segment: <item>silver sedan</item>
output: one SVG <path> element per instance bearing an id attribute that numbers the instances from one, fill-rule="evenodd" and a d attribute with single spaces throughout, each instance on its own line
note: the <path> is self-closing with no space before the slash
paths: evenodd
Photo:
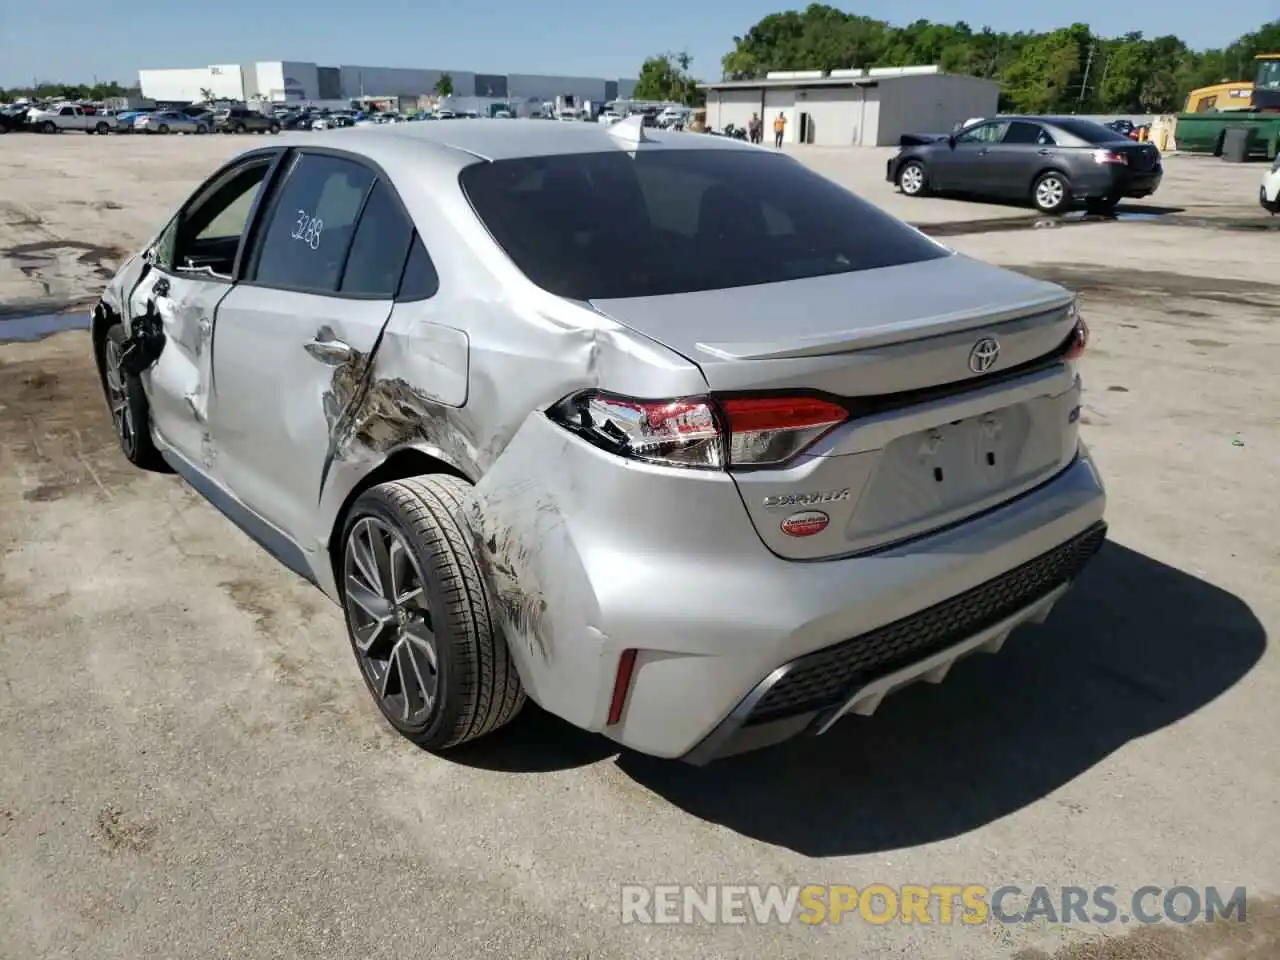
<path id="1" fill-rule="evenodd" d="M 1105 539 L 1103 483 L 1078 434 L 1085 327 L 1067 290 L 958 255 L 785 155 L 729 139 L 649 132 L 638 117 L 615 124 L 413 124 L 284 138 L 245 152 L 212 175 L 110 283 L 91 317 L 97 360 L 124 456 L 141 468 L 176 472 L 276 558 L 341 606 L 358 670 L 389 724 L 418 745 L 441 751 L 511 722 L 527 697 L 563 719 L 648 754 L 696 762 L 827 729 L 845 715 L 871 714 L 887 694 L 917 679 L 938 683 L 960 657 L 998 650 L 1015 627 L 1045 618 Z"/>
<path id="2" fill-rule="evenodd" d="M 193 117 L 178 111 L 162 111 L 153 113 L 139 115 L 133 125 L 135 133 L 158 134 L 182 133 L 205 134 L 210 131 L 210 120 L 206 117 Z"/>

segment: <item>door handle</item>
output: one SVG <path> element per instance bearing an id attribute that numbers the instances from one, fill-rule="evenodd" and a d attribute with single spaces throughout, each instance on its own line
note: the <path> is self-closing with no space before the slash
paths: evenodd
<path id="1" fill-rule="evenodd" d="M 977 151 L 977 156 L 984 156 L 989 152 L 987 148 L 984 148 Z"/>
<path id="2" fill-rule="evenodd" d="M 1038 155 L 1043 156 L 1049 156 L 1051 152 L 1047 149 L 1041 149 L 1037 151 Z"/>
<path id="3" fill-rule="evenodd" d="M 327 365 L 338 366 L 350 359 L 353 353 L 352 349 L 346 342 L 333 338 L 329 330 L 322 330 L 317 334 L 316 339 L 304 345 L 304 349 L 314 358 Z"/>

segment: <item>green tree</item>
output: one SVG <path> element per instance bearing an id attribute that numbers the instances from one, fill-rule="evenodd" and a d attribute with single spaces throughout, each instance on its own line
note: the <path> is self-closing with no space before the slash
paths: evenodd
<path id="1" fill-rule="evenodd" d="M 1137 32 L 1114 38 L 1098 38 L 1087 25 L 1078 24 L 1043 33 L 1004 33 L 963 23 L 941 24 L 921 19 L 902 26 L 844 12 L 827 4 L 813 3 L 804 9 L 769 14 L 734 39 L 733 50 L 722 59 L 722 77 L 735 80 L 763 78 L 769 71 L 939 64 L 945 71 L 1000 80 L 1003 109 L 1028 112 L 1073 111 L 1123 113 L 1161 112 L 1179 109 L 1190 88 L 1226 81 L 1251 79 L 1254 55 L 1280 51 L 1280 20 L 1269 22 L 1224 48 L 1195 52 L 1176 36 L 1147 39 Z"/>
<path id="2" fill-rule="evenodd" d="M 440 75 L 434 86 L 435 93 L 440 97 L 444 98 L 451 97 L 454 92 L 454 84 L 452 74 L 445 72 Z"/>
<path id="3" fill-rule="evenodd" d="M 690 71 L 692 60 L 688 53 L 665 53 L 647 58 L 642 64 L 634 94 L 634 99 L 678 102 L 689 106 L 698 105 L 705 99 Z"/>

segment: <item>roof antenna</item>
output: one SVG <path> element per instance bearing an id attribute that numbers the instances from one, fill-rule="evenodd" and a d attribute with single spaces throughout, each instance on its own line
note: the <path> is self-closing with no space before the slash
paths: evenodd
<path id="1" fill-rule="evenodd" d="M 652 142 L 645 134 L 643 124 L 643 116 L 639 114 L 632 114 L 626 118 L 611 125 L 607 129 L 609 134 L 619 140 L 630 145 L 636 145 Z"/>

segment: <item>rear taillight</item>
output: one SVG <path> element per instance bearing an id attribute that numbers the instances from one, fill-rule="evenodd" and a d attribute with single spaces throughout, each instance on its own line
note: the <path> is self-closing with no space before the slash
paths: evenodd
<path id="1" fill-rule="evenodd" d="M 605 449 L 628 458 L 672 466 L 707 469 L 778 465 L 801 453 L 832 428 L 848 419 L 848 411 L 838 404 L 809 396 L 751 396 L 720 399 L 696 397 L 667 400 L 639 400 L 596 391 L 588 391 L 568 397 L 547 412 L 553 420 Z"/>
<path id="2" fill-rule="evenodd" d="M 1064 356 L 1065 360 L 1074 360 L 1082 355 L 1088 343 L 1089 333 L 1088 327 L 1083 318 L 1077 317 L 1076 324 L 1070 335 L 1066 352 Z"/>
<path id="3" fill-rule="evenodd" d="M 729 450 L 728 461 L 730 465 L 756 466 L 782 463 L 804 450 L 830 429 L 848 419 L 848 411 L 839 405 L 814 397 L 795 396 L 791 397 L 744 397 L 725 399 L 720 404 L 729 428 Z"/>
<path id="4" fill-rule="evenodd" d="M 1093 158 L 1095 163 L 1101 165 L 1111 164 L 1128 165 L 1128 160 L 1126 154 L 1108 149 L 1099 149 L 1093 151 Z"/>

